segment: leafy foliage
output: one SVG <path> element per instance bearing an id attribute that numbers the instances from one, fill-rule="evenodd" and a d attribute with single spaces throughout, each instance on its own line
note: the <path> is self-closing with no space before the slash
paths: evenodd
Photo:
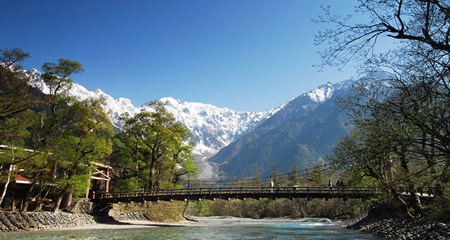
<path id="1" fill-rule="evenodd" d="M 136 178 L 141 189 L 149 189 L 173 187 L 181 183 L 181 176 L 194 176 L 200 171 L 194 165 L 192 152 L 193 144 L 190 142 L 186 144 L 191 135 L 187 129 L 183 127 L 180 122 L 176 122 L 172 114 L 167 112 L 162 103 L 158 102 L 153 102 L 149 104 L 153 108 L 153 112 L 142 111 L 133 117 L 123 115 L 124 127 L 124 131 L 116 135 L 114 142 L 114 152 L 112 156 L 112 160 L 118 168 L 123 169 L 121 178 L 128 178 L 131 172 Z"/>
<path id="2" fill-rule="evenodd" d="M 37 100 L 33 94 L 33 89 L 29 84 L 29 79 L 24 76 L 21 70 L 21 66 L 19 63 L 30 57 L 30 54 L 24 52 L 20 49 L 16 48 L 9 50 L 10 49 L 0 50 L 1 55 L 0 56 L 0 121 L 15 117 L 24 112 L 31 109 Z"/>
<path id="3" fill-rule="evenodd" d="M 450 130 L 449 93 L 449 61 L 450 47 L 448 39 L 449 25 L 449 1 L 427 0 L 384 1 L 368 0 L 360 0 L 356 13 L 366 13 L 370 18 L 368 22 L 352 24 L 350 17 L 343 17 L 332 15 L 329 8 L 325 8 L 325 18 L 321 18 L 318 22 L 331 22 L 335 24 L 335 28 L 318 34 L 316 38 L 317 43 L 328 43 L 330 47 L 322 53 L 323 65 L 342 66 L 353 59 L 362 60 L 363 64 L 360 68 L 362 72 L 384 72 L 384 78 L 377 81 L 363 82 L 355 88 L 356 94 L 345 99 L 339 99 L 339 103 L 349 112 L 350 119 L 355 128 L 349 136 L 342 138 L 334 150 L 334 156 L 329 159 L 337 168 L 353 174 L 354 178 L 382 185 L 398 207 L 398 211 L 408 216 L 420 216 L 425 208 L 418 197 L 410 198 L 403 196 L 402 192 L 406 191 L 414 197 L 421 188 L 430 188 L 435 196 L 443 196 L 449 182 L 448 173 L 449 161 L 448 140 Z M 401 41 L 397 43 L 397 48 L 381 54 L 374 54 L 374 48 L 381 36 Z"/>

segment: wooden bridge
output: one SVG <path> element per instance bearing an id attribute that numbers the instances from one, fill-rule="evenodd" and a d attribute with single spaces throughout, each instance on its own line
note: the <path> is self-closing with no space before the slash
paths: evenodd
<path id="1" fill-rule="evenodd" d="M 201 188 L 179 189 L 162 189 L 143 191 L 111 192 L 101 193 L 93 193 L 91 196 L 91 201 L 99 203 L 134 202 L 153 201 L 168 201 L 179 200 L 183 201 L 190 200 L 211 199 L 209 200 L 220 199 L 241 199 L 252 198 L 254 199 L 269 198 L 275 199 L 280 198 L 307 198 L 305 199 L 320 198 L 326 199 L 335 198 L 340 198 L 344 199 L 357 198 L 366 199 L 379 195 L 376 187 L 331 187 L 317 186 L 315 187 L 281 187 L 277 188 L 273 187 L 245 187 L 223 188 Z"/>

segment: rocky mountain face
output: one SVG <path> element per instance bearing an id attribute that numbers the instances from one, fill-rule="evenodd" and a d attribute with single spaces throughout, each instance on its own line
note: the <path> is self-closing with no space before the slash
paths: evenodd
<path id="1" fill-rule="evenodd" d="M 337 142 L 338 137 L 348 134 L 347 118 L 345 114 L 337 110 L 335 102 L 336 97 L 351 94 L 351 87 L 354 82 L 350 80 L 334 84 L 328 83 L 299 96 L 254 129 L 222 149 L 207 161 L 215 166 L 216 174 L 223 174 L 227 176 L 253 176 L 256 165 L 265 177 L 271 174 L 272 164 L 276 164 L 278 171 L 285 173 L 290 171 L 294 163 L 301 169 L 313 167 L 317 163 L 323 161 L 323 157 L 331 152 L 329 147 Z"/>

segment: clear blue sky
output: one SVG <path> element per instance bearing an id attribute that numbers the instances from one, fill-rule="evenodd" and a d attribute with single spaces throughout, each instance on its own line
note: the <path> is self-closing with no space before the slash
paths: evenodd
<path id="1" fill-rule="evenodd" d="M 33 56 L 22 64 L 25 69 L 40 68 L 44 62 L 56 62 L 59 57 L 81 62 L 85 69 L 84 73 L 71 76 L 73 80 L 90 90 L 100 89 L 115 98 L 123 97 L 131 99 L 136 106 L 157 99 L 170 96 L 183 101 L 207 103 L 240 111 L 258 111 L 275 107 L 326 82 L 334 83 L 355 76 L 354 66 L 346 66 L 341 73 L 335 68 L 325 68 L 322 73 L 311 65 L 320 63 L 319 51 L 326 46 L 315 47 L 313 40 L 318 31 L 330 27 L 324 24 L 317 25 L 311 21 L 324 13 L 320 6 L 331 5 L 336 12 L 345 15 L 353 13 L 353 6 L 358 2 L 354 0 L 337 1 L 333 0 L 141 0 L 122 1 L 110 0 L 83 0 L 73 1 L 51 0 L 40 1 L 32 0 L 7 0 L 2 2 L 2 13 L 0 19 L 2 26 L 1 49 L 19 47 Z"/>

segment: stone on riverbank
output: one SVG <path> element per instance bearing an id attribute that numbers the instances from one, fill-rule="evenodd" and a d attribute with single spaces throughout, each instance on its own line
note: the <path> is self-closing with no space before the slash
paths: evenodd
<path id="1" fill-rule="evenodd" d="M 446 224 L 425 219 L 413 219 L 391 218 L 384 219 L 380 218 L 367 220 L 363 219 L 357 223 L 347 227 L 356 230 L 386 239 L 406 239 L 410 240 L 421 239 L 450 239 L 450 227 Z"/>
<path id="2" fill-rule="evenodd" d="M 0 211 L 0 231 L 11 231 L 48 229 L 66 227 L 87 225 L 96 223 L 92 215 L 85 214 L 76 214 L 61 212 L 35 212 L 24 214 L 17 212 Z"/>
<path id="3" fill-rule="evenodd" d="M 19 212 L 3 211 L 0 210 L 0 231 L 14 231 L 35 230 L 54 229 L 71 227 L 89 225 L 100 223 L 107 223 L 123 221 L 145 221 L 147 220 L 143 213 L 139 211 L 131 212 L 122 212 L 117 204 L 102 206 L 98 211 L 92 212 L 92 204 L 86 200 L 80 200 L 69 209 L 72 212 L 30 212 L 23 214 Z"/>

